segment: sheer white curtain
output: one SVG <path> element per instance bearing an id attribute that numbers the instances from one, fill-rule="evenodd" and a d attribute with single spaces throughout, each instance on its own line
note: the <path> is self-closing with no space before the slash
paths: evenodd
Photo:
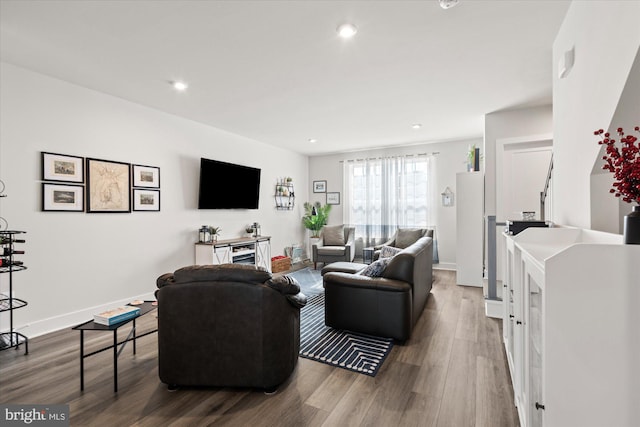
<path id="1" fill-rule="evenodd" d="M 356 238 L 362 238 L 365 246 L 373 246 L 389 239 L 398 228 L 435 228 L 433 215 L 436 199 L 434 184 L 434 172 L 435 168 L 433 155 L 380 158 L 349 161 L 344 161 L 344 223 L 356 227 Z"/>

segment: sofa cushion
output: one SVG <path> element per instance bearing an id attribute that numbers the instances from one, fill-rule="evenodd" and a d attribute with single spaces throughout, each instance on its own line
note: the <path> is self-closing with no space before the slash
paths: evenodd
<path id="1" fill-rule="evenodd" d="M 360 274 L 370 277 L 381 277 L 383 273 L 390 261 L 391 261 L 392 257 L 382 258 L 374 262 L 365 268 Z"/>
<path id="2" fill-rule="evenodd" d="M 317 249 L 317 253 L 320 255 L 337 256 L 344 256 L 345 252 L 345 247 L 343 246 L 322 246 Z"/>
<path id="3" fill-rule="evenodd" d="M 424 229 L 398 229 L 395 240 L 395 247 L 403 249 L 415 243 L 419 238 L 423 237 Z"/>
<path id="4" fill-rule="evenodd" d="M 272 278 L 271 274 L 263 268 L 251 265 L 239 264 L 222 264 L 218 265 L 196 265 L 184 267 L 179 269 L 174 272 L 175 284 L 192 282 L 215 281 L 226 281 L 252 283 L 263 283 Z"/>
<path id="5" fill-rule="evenodd" d="M 402 250 L 403 249 L 389 246 L 383 246 L 381 249 L 380 253 L 379 258 L 388 258 L 392 257 L 398 253 L 402 251 Z"/>
<path id="6" fill-rule="evenodd" d="M 323 230 L 323 245 L 330 246 L 345 246 L 344 231 L 344 225 L 339 225 L 337 226 L 325 226 Z"/>

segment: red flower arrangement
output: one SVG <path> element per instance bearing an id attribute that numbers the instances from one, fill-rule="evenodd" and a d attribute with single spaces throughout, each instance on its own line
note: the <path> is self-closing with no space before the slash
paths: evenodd
<path id="1" fill-rule="evenodd" d="M 597 143 L 601 145 L 606 145 L 606 154 L 601 158 L 606 162 L 602 169 L 608 170 L 614 174 L 614 181 L 610 190 L 617 197 L 621 197 L 624 202 L 634 202 L 640 204 L 640 143 L 636 145 L 638 138 L 632 135 L 625 135 L 622 128 L 618 128 L 617 132 L 620 137 L 621 148 L 615 146 L 616 140 L 610 138 L 610 134 L 605 132 L 601 129 L 594 131 L 594 135 L 600 136 L 601 140 Z M 640 133 L 640 126 L 635 126 L 634 130 Z"/>

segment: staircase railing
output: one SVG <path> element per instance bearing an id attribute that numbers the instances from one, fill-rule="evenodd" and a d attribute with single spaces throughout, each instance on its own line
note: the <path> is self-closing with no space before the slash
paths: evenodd
<path id="1" fill-rule="evenodd" d="M 548 171 L 543 191 L 540 194 L 540 220 L 543 221 L 545 220 L 545 205 L 547 196 L 549 191 L 553 168 L 553 155 L 552 153 Z"/>

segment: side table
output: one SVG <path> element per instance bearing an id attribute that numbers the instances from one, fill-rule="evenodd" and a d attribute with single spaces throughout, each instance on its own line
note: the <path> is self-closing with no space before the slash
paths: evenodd
<path id="1" fill-rule="evenodd" d="M 71 329 L 80 331 L 80 385 L 81 391 L 84 390 L 84 359 L 109 349 L 113 349 L 113 365 L 114 387 L 114 392 L 118 392 L 117 375 L 117 360 L 127 342 L 133 341 L 133 354 L 136 355 L 136 339 L 148 335 L 152 333 L 157 332 L 157 328 L 151 331 L 146 332 L 140 335 L 136 335 L 136 319 L 141 316 L 148 313 L 156 308 L 152 301 L 145 301 L 141 304 L 135 306 L 140 308 L 140 312 L 138 316 L 109 326 L 97 323 L 92 320 L 83 323 Z M 85 331 L 100 331 L 113 332 L 113 344 L 86 354 L 84 351 L 84 335 Z M 132 322 L 132 328 L 125 340 L 118 343 L 117 332 L 119 328 Z"/>
<path id="2" fill-rule="evenodd" d="M 363 263 L 367 264 L 371 264 L 373 261 L 374 247 L 366 247 L 364 248 L 363 249 Z"/>

